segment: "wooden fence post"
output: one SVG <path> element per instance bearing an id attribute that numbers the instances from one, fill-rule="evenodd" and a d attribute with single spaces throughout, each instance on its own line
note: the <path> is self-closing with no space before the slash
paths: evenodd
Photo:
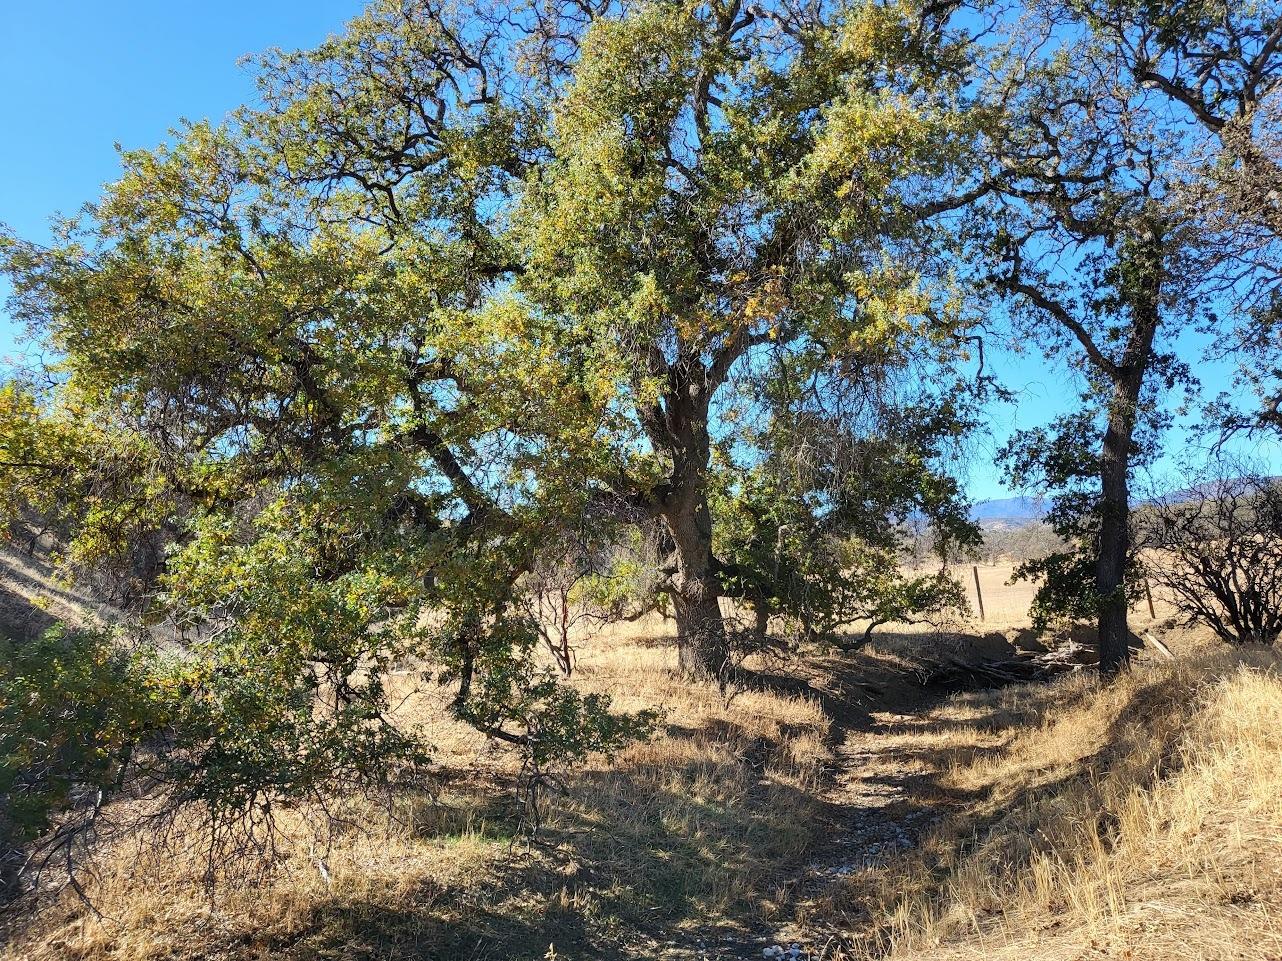
<path id="1" fill-rule="evenodd" d="M 977 603 L 981 621 L 985 620 L 985 613 L 977 567 L 976 565 L 972 565 L 972 570 L 976 593 Z"/>
<path id="2" fill-rule="evenodd" d="M 1145 578 L 1143 582 L 1144 590 L 1151 619 L 1156 619 L 1154 604 L 1148 580 Z"/>

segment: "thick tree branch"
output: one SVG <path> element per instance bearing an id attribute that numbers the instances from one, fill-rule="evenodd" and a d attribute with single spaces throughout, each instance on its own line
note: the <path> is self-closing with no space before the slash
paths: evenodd
<path id="1" fill-rule="evenodd" d="M 1036 307 L 1049 314 L 1075 337 L 1093 364 L 1111 378 L 1116 378 L 1119 373 L 1118 365 L 1101 351 L 1083 324 L 1074 317 L 1071 311 L 1058 301 L 1048 296 L 1038 287 L 1013 277 L 1000 281 L 1010 292 L 1021 295 Z"/>

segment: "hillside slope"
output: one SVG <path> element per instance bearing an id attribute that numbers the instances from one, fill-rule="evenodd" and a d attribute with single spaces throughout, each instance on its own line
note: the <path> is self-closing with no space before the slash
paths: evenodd
<path id="1" fill-rule="evenodd" d="M 70 583 L 55 564 L 47 547 L 42 545 L 31 551 L 10 542 L 0 544 L 0 635 L 20 641 L 33 638 L 57 623 L 79 626 L 121 623 L 126 617 L 121 611 L 100 599 L 83 586 Z"/>

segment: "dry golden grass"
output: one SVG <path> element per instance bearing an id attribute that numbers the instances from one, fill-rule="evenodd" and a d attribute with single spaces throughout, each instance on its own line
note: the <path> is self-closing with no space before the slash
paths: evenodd
<path id="1" fill-rule="evenodd" d="M 950 566 L 950 572 L 963 586 L 967 600 L 971 607 L 969 621 L 972 627 L 991 625 L 999 628 L 1011 626 L 1026 626 L 1029 622 L 1029 611 L 1038 587 L 1037 583 L 1025 580 L 1015 582 L 1011 580 L 1019 562 L 1001 561 L 996 563 L 959 564 Z M 1173 617 L 1177 613 L 1175 608 L 1158 589 L 1153 595 L 1155 617 L 1150 616 L 1146 602 L 1142 599 L 1133 604 L 1130 612 L 1133 630 L 1139 631 L 1151 628 L 1153 624 Z M 985 620 L 979 618 L 975 582 L 976 572 L 985 613 Z"/>
<path id="2" fill-rule="evenodd" d="M 516 833 L 520 810 L 511 797 L 513 758 L 446 716 L 447 691 L 407 689 L 403 720 L 425 726 L 437 747 L 444 787 L 439 797 L 398 797 L 392 815 L 371 804 L 349 802 L 341 813 L 364 828 L 340 832 L 321 848 L 299 820 L 280 866 L 271 875 L 222 883 L 211 896 L 201 881 L 203 864 L 197 853 L 149 847 L 145 838 L 102 857 L 91 893 L 99 918 L 70 896 L 11 927 L 3 961 L 307 958 L 542 958 L 553 943 L 560 957 L 647 957 L 652 946 L 682 942 L 685 932 L 750 920 L 786 906 L 773 903 L 775 880 L 815 842 L 815 798 L 827 753 L 828 720 L 815 698 L 763 689 L 739 690 L 726 700 L 713 686 L 692 686 L 676 677 L 674 650 L 647 637 L 617 634 L 585 647 L 573 682 L 586 689 L 610 691 L 623 710 L 658 705 L 664 710 L 664 733 L 608 761 L 600 758 L 568 778 L 566 794 L 547 797 L 544 824 L 532 845 Z"/>
<path id="3" fill-rule="evenodd" d="M 1282 657 L 1267 651 L 1235 653 L 1178 639 L 1178 660 L 1146 663 L 1107 688 L 1083 674 L 1057 684 L 949 696 L 917 690 L 905 675 L 925 646 L 948 643 L 952 652 L 980 652 L 999 635 L 945 640 L 918 631 L 886 636 L 858 655 L 749 664 L 749 680 L 726 699 L 714 688 L 681 681 L 662 624 L 647 624 L 638 633 L 617 632 L 583 645 L 573 684 L 613 694 L 620 709 L 664 708 L 663 734 L 569 776 L 566 793 L 548 798 L 545 826 L 532 845 L 518 834 L 511 756 L 447 717 L 448 693 L 405 677 L 404 723 L 425 725 L 438 747 L 440 795 L 398 797 L 391 812 L 350 800 L 341 812 L 358 825 L 319 845 L 300 822 L 277 870 L 206 890 L 199 856 L 139 840 L 104 857 L 92 893 L 101 918 L 70 897 L 10 925 L 0 961 L 148 961 L 190 959 L 514 959 L 563 958 L 743 958 L 760 955 L 760 938 L 802 941 L 817 959 L 928 959 L 1282 958 Z M 858 835 L 865 807 L 887 777 L 904 784 L 905 803 L 928 815 L 928 828 L 914 850 L 870 860 L 839 879 L 810 870 Z M 835 780 L 832 764 L 852 768 Z"/>
<path id="4" fill-rule="evenodd" d="M 1258 651 L 1241 654 L 1223 652 L 1141 667 L 1107 688 L 1084 676 L 1053 686 L 960 696 L 918 721 L 908 736 L 918 752 L 934 752 L 933 768 L 954 809 L 911 855 L 851 878 L 812 910 L 863 920 L 844 946 L 845 957 L 883 956 L 900 961 L 982 958 L 1274 959 L 1282 957 L 1282 684 L 1276 652 Z"/>

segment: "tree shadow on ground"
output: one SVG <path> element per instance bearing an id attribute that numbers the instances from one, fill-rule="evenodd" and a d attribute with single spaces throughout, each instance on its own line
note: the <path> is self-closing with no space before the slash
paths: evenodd
<path id="1" fill-rule="evenodd" d="M 403 907 L 391 908 L 381 899 L 336 900 L 318 907 L 310 918 L 305 935 L 286 942 L 261 945 L 274 957 L 296 961 L 456 961 L 532 961 L 548 957 L 552 947 L 558 959 L 597 958 L 607 961 L 624 958 L 616 948 L 593 937 L 581 913 L 538 901 L 498 910 L 459 895 L 444 901 L 423 901 L 411 896 Z M 507 887 L 518 890 L 521 886 L 514 882 Z"/>
<path id="2" fill-rule="evenodd" d="M 847 794 L 828 789 L 823 798 L 770 772 L 780 746 L 729 715 L 716 715 L 691 725 L 667 725 L 674 751 L 575 774 L 568 794 L 548 796 L 545 825 L 528 849 L 516 839 L 520 814 L 511 802 L 510 783 L 486 783 L 490 806 L 479 812 L 497 856 L 484 867 L 484 877 L 462 884 L 423 877 L 393 891 L 336 889 L 313 904 L 290 936 L 248 932 L 223 952 L 228 958 L 279 957 L 287 960 L 543 959 L 553 945 L 556 958 L 611 961 L 643 957 L 738 959 L 754 955 L 802 906 L 824 896 L 834 925 L 874 932 L 878 895 L 872 878 L 912 852 L 899 843 L 918 844 L 942 817 L 967 818 L 951 852 L 940 852 L 940 873 L 988 836 L 1006 813 L 1100 766 L 1119 746 L 1107 742 L 1074 766 L 1030 784 L 1013 784 L 997 810 L 991 787 L 960 790 L 946 778 L 967 740 L 981 743 L 976 752 L 999 756 L 1010 748 L 1002 732 L 1040 723 L 1046 712 L 1067 702 L 1030 696 L 1007 703 L 990 695 L 921 687 L 902 648 L 888 652 L 876 644 L 869 649 L 738 674 L 736 687 L 816 700 L 829 718 L 827 736 L 843 770 L 856 786 Z M 901 743 L 894 765 L 857 753 L 878 751 L 880 734 L 911 734 L 917 731 L 952 734 L 950 744 Z M 432 816 L 416 827 L 423 839 L 460 832 L 449 817 Z M 975 709 L 939 717 L 934 710 L 950 696 Z M 814 868 L 854 866 L 841 880 Z M 781 740 L 798 733 L 781 720 Z"/>
<path id="3" fill-rule="evenodd" d="M 963 685 L 943 685 L 923 683 L 926 660 L 944 646 L 964 649 L 980 647 L 978 642 L 987 637 L 1007 643 L 1002 634 L 979 635 L 960 633 L 941 635 L 907 632 L 883 632 L 875 635 L 872 643 L 855 649 L 843 649 L 840 637 L 834 648 L 810 660 L 793 662 L 794 671 L 783 665 L 769 670 L 740 668 L 733 678 L 734 685 L 745 690 L 762 690 L 785 696 L 817 699 L 831 723 L 834 739 L 847 730 L 868 730 L 876 725 L 876 714 L 926 711 L 944 699 L 967 688 Z M 990 650 L 992 643 L 982 645 Z"/>
<path id="4" fill-rule="evenodd" d="M 0 549 L 0 634 L 19 643 L 29 642 L 39 637 L 65 617 L 89 613 L 109 623 L 115 616 L 111 608 L 95 598 L 89 590 L 65 583 L 46 550 L 28 552 L 9 547 Z"/>
<path id="5" fill-rule="evenodd" d="M 889 920 L 898 910 L 896 878 L 902 878 L 902 890 L 947 892 L 963 885 L 971 856 L 983 851 L 984 864 L 1000 863 L 1008 876 L 1015 879 L 1037 854 L 1051 850 L 1061 832 L 1093 822 L 1106 851 L 1114 834 L 1110 825 L 1117 816 L 1107 809 L 1097 785 L 1104 776 L 1151 747 L 1155 720 L 1172 710 L 1171 682 L 1162 677 L 1128 689 L 1113 718 L 1096 737 L 1082 743 L 1080 752 L 1043 761 L 1021 757 L 1027 751 L 1017 743 L 1019 733 L 1041 729 L 1055 713 L 1074 709 L 1099 691 L 1094 683 L 1052 689 L 1048 686 L 1021 686 L 1019 702 L 968 718 L 948 720 L 947 729 L 958 740 L 939 746 L 919 746 L 903 754 L 921 772 L 871 779 L 903 791 L 902 799 L 885 806 L 886 816 L 909 821 L 928 798 L 937 815 L 934 826 L 916 838 L 926 846 L 869 861 L 864 869 L 854 870 L 819 895 L 831 934 L 853 957 L 876 952 L 890 931 Z M 1132 787 L 1151 791 L 1157 782 L 1174 774 L 1182 762 L 1179 751 L 1165 751 L 1159 762 L 1131 772 Z M 982 757 L 994 761 L 992 780 L 960 790 L 949 773 Z M 895 725 L 900 732 L 938 732 L 938 719 L 926 716 L 901 720 Z M 967 732 L 978 738 L 995 733 L 1009 735 L 987 745 L 967 746 Z M 1046 812 L 1037 830 L 1029 830 L 1025 822 Z M 991 697 L 975 696 L 976 703 L 992 703 Z"/>
<path id="6" fill-rule="evenodd" d="M 1097 775 L 1130 750 L 1145 714 L 1160 712 L 1170 697 L 1160 682 L 1136 686 L 1103 736 L 1069 761 L 998 782 L 959 788 L 949 773 L 982 757 L 1011 758 L 1018 733 L 1042 726 L 1052 713 L 1076 707 L 1093 693 L 1094 684 L 1022 688 L 1011 695 L 922 687 L 913 675 L 906 641 L 888 652 L 880 646 L 810 662 L 811 666 L 739 671 L 733 687 L 817 700 L 830 720 L 828 735 L 852 788 L 827 792 L 825 799 L 768 775 L 774 743 L 731 717 L 715 715 L 696 725 L 668 724 L 666 733 L 678 742 L 725 747 L 687 760 L 664 758 L 579 773 L 569 796 L 548 798 L 555 809 L 528 855 L 516 849 L 479 891 L 425 892 L 412 904 L 390 910 L 377 898 L 335 901 L 318 909 L 315 930 L 280 956 L 301 958 L 543 958 L 554 944 L 557 957 L 575 960 L 656 957 L 726 959 L 753 956 L 800 908 L 853 946 L 873 947 L 883 932 L 888 878 L 913 872 L 914 884 L 944 888 L 970 854 L 998 838 L 1004 820 Z M 1025 831 L 1010 855 L 1013 871 L 1032 850 Z M 899 736 L 890 761 L 878 753 L 882 734 Z M 715 784 L 741 783 L 741 789 L 717 794 Z M 952 698 L 946 715 L 936 709 Z"/>
<path id="7" fill-rule="evenodd" d="M 577 773 L 567 794 L 546 797 L 543 826 L 531 841 L 516 836 L 521 813 L 507 796 L 494 797 L 482 814 L 497 855 L 474 884 L 434 884 L 428 879 L 393 896 L 382 890 L 347 895 L 341 888 L 319 900 L 293 929 L 303 933 L 274 940 L 250 938 L 224 952 L 229 958 L 278 957 L 292 961 L 508 959 L 522 961 L 554 957 L 576 961 L 698 956 L 700 938 L 741 936 L 784 907 L 777 888 L 796 867 L 813 838 L 815 799 L 798 786 L 770 778 L 765 772 L 774 745 L 719 717 L 699 727 L 669 729 L 676 737 L 702 743 L 704 750 L 687 760 L 663 757 Z M 423 819 L 423 840 L 454 835 L 459 827 L 450 816 Z"/>

